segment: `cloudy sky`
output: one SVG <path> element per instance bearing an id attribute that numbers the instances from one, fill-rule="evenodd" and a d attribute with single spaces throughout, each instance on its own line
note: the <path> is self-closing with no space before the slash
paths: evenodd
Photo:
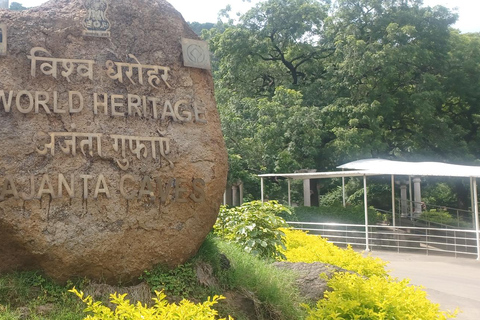
<path id="1" fill-rule="evenodd" d="M 241 0 L 206 0 L 202 1 L 198 0 L 170 0 L 169 2 L 181 13 L 187 21 L 210 22 L 215 22 L 217 19 L 217 14 L 220 10 L 225 8 L 227 4 L 231 4 L 233 13 L 240 12 L 244 12 L 260 0 L 253 0 L 249 3 Z M 480 32 L 480 20 L 478 17 L 480 14 L 480 1 L 476 0 L 424 0 L 424 4 L 429 6 L 442 5 L 456 10 L 459 15 L 459 20 L 455 26 L 463 32 Z M 36 6 L 47 1 L 43 0 L 16 0 L 27 7 Z"/>

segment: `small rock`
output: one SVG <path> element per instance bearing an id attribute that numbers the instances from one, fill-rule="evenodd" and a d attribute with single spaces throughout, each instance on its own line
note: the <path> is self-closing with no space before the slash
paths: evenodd
<path id="1" fill-rule="evenodd" d="M 328 280 L 337 272 L 351 272 L 336 266 L 319 262 L 309 263 L 276 262 L 272 264 L 277 268 L 282 269 L 291 270 L 297 274 L 296 280 L 296 284 L 300 291 L 300 295 L 309 300 L 316 301 L 324 298 L 324 292 L 328 289 L 327 280 L 319 276 L 323 273 Z"/>
<path id="2" fill-rule="evenodd" d="M 55 305 L 51 303 L 49 303 L 47 304 L 38 306 L 35 310 L 37 314 L 44 316 L 49 314 L 55 309 Z"/>

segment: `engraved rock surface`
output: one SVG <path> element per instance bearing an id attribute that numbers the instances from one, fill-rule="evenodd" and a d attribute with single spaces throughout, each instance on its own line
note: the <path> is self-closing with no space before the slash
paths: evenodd
<path id="1" fill-rule="evenodd" d="M 196 252 L 215 221 L 226 183 L 227 157 L 214 97 L 212 76 L 209 70 L 184 67 L 182 56 L 182 38 L 198 39 L 175 9 L 164 0 L 111 0 L 106 11 L 105 0 L 87 1 L 89 9 L 79 0 L 52 0 L 39 7 L 20 12 L 0 10 L 0 22 L 7 26 L 8 46 L 6 56 L 0 56 L 0 272 L 22 269 L 41 269 L 52 278 L 62 281 L 79 275 L 112 283 L 135 280 L 146 269 L 158 264 L 174 266 L 184 262 Z M 85 30 L 94 35 L 97 21 L 100 36 L 84 36 Z"/>

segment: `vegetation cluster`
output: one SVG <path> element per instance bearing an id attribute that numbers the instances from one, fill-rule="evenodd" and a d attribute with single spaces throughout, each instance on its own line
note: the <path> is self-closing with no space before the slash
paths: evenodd
<path id="1" fill-rule="evenodd" d="M 358 224 L 364 224 L 365 220 L 365 210 L 363 205 L 348 206 L 344 207 L 340 204 L 332 206 L 306 207 L 302 206 L 292 208 L 292 213 L 290 217 L 281 216 L 290 221 L 305 221 L 323 223 L 328 222 Z M 383 216 L 376 211 L 371 206 L 368 208 L 369 224 L 375 224 L 383 219 Z"/>
<path id="2" fill-rule="evenodd" d="M 329 171 L 346 162 L 366 158 L 378 158 L 413 161 L 436 161 L 472 165 L 478 164 L 480 140 L 478 129 L 480 114 L 480 33 L 463 33 L 451 27 L 457 19 L 456 13 L 442 6 L 428 7 L 420 0 L 264 0 L 234 20 L 226 9 L 217 23 L 203 26 L 202 37 L 209 42 L 212 53 L 216 96 L 229 156 L 229 178 L 231 182 L 244 181 L 246 199 L 255 200 L 260 193 L 257 173 L 285 173 L 305 169 Z M 468 182 L 453 179 L 447 182 L 448 188 L 453 195 L 455 207 L 464 208 L 469 206 Z M 272 199 L 285 200 L 286 192 L 280 180 L 271 180 L 265 187 L 265 193 Z M 338 193 L 338 182 L 322 186 L 322 194 Z M 439 204 L 452 200 L 447 193 L 436 193 Z M 300 200 L 300 185 L 293 185 L 292 198 Z"/>
<path id="3" fill-rule="evenodd" d="M 127 320 L 148 319 L 230 319 L 284 319 L 402 319 L 419 318 L 428 320 L 453 318 L 456 314 L 441 311 L 438 305 L 430 302 L 421 288 L 409 284 L 408 280 L 399 280 L 389 277 L 382 260 L 364 256 L 350 248 L 342 249 L 319 237 L 286 228 L 278 214 L 288 212 L 289 209 L 275 202 L 266 203 L 264 210 L 256 201 L 235 209 L 223 207 L 224 213 L 220 215 L 213 234 L 209 235 L 196 256 L 187 263 L 171 271 L 160 266 L 144 273 L 142 277 L 151 292 L 152 301 L 129 300 L 126 294 L 114 293 L 107 296 L 93 297 L 88 291 L 91 284 L 85 279 L 61 285 L 56 284 L 35 272 L 14 273 L 0 277 L 0 320 L 33 319 L 103 319 L 123 319 Z M 271 263 L 276 260 L 295 262 L 321 262 L 339 266 L 347 271 L 335 274 L 330 280 L 323 275 L 330 288 L 319 301 L 309 301 L 300 295 L 295 282 L 297 274 L 276 268 Z M 259 246 L 270 250 L 256 250 L 244 245 L 250 239 L 254 239 Z M 247 306 L 239 307 L 233 302 L 236 296 L 237 301 L 248 301 Z M 240 218 L 232 220 L 232 213 L 240 213 Z M 277 242 L 281 233 L 281 245 Z"/>

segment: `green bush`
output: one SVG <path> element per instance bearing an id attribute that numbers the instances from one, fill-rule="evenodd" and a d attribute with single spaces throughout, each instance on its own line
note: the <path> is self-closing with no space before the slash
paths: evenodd
<path id="1" fill-rule="evenodd" d="M 408 280 L 399 281 L 394 279 L 378 276 L 373 276 L 367 279 L 357 274 L 338 273 L 327 283 L 332 291 L 327 291 L 324 299 L 319 300 L 314 308 L 307 307 L 308 313 L 307 320 L 335 320 L 346 319 L 369 320 L 398 319 L 413 319 L 432 320 L 454 318 L 456 313 L 440 312 L 439 305 L 433 303 L 427 299 L 426 292 L 419 287 L 410 285 Z"/>
<path id="2" fill-rule="evenodd" d="M 101 304 L 101 302 L 94 302 L 91 296 L 84 297 L 84 292 L 79 292 L 74 288 L 69 291 L 75 293 L 88 307 L 83 311 L 93 313 L 93 317 L 89 315 L 84 319 L 99 320 L 152 320 L 156 319 L 160 320 L 212 320 L 217 319 L 218 312 L 211 308 L 218 300 L 224 298 L 220 296 L 216 296 L 200 304 L 196 304 L 184 299 L 178 304 L 170 304 L 165 300 L 166 296 L 163 292 L 156 292 L 156 298 L 153 299 L 155 302 L 154 306 L 150 308 L 140 302 L 134 305 L 130 304 L 130 300 L 125 300 L 126 294 L 120 295 L 116 294 L 110 294 L 111 302 L 117 306 L 113 310 Z"/>
<path id="3" fill-rule="evenodd" d="M 242 247 L 248 252 L 266 258 L 274 258 L 281 255 L 277 250 L 277 246 L 284 247 L 282 239 L 284 235 L 279 228 L 287 226 L 285 220 L 278 215 L 281 214 L 289 214 L 291 210 L 275 201 L 271 201 L 263 203 L 259 201 L 245 202 L 242 206 L 229 208 L 222 206 L 216 223 L 214 227 L 215 234 L 229 241 L 236 243 Z"/>
<path id="4" fill-rule="evenodd" d="M 451 214 L 445 211 L 440 211 L 442 210 L 437 211 L 436 209 L 430 209 L 432 210 L 422 212 L 422 213 L 419 218 L 420 220 L 443 224 L 447 225 L 452 226 L 471 227 L 471 224 L 467 222 L 463 221 L 457 221 L 457 219 L 453 218 Z"/>
<path id="5" fill-rule="evenodd" d="M 179 266 L 174 269 L 169 269 L 162 266 L 158 266 L 150 271 L 146 270 L 139 280 L 145 280 L 153 292 L 162 290 L 171 295 L 179 297 L 187 297 L 193 293 L 197 280 L 193 266 L 190 262 Z"/>
<path id="6" fill-rule="evenodd" d="M 350 206 L 344 207 L 340 205 L 335 206 L 305 207 L 298 207 L 292 208 L 292 215 L 291 219 L 298 221 L 303 221 L 323 223 L 333 222 L 338 223 L 364 224 L 365 220 L 364 206 Z M 376 211 L 372 208 L 368 208 L 369 224 L 376 224 L 378 219 Z"/>
<path id="7" fill-rule="evenodd" d="M 424 185 L 422 181 L 422 199 L 427 205 L 432 204 L 432 205 L 439 204 L 450 207 L 456 207 L 458 204 L 458 200 L 457 195 L 453 186 L 454 181 L 458 179 L 454 178 L 447 179 L 448 183 L 446 182 L 437 182 L 440 181 L 445 180 L 445 176 L 440 179 L 436 179 L 432 177 L 428 179 L 428 182 Z"/>

